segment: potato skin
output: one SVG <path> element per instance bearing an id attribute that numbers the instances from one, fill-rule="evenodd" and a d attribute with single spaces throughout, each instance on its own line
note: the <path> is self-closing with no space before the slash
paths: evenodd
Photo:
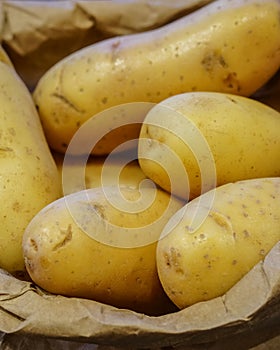
<path id="1" fill-rule="evenodd" d="M 257 101 L 243 96 L 214 92 L 194 92 L 173 96 L 159 103 L 147 114 L 141 129 L 138 151 L 139 164 L 144 173 L 162 188 L 180 197 L 193 199 L 202 193 L 220 185 L 241 180 L 253 178 L 280 176 L 280 114 L 275 110 Z M 188 176 L 188 185 L 186 177 L 178 175 L 178 166 L 174 165 L 176 160 L 174 154 L 179 158 L 179 162 Z M 174 187 L 170 181 L 177 177 Z M 163 168 L 168 166 L 168 172 Z"/>
<path id="2" fill-rule="evenodd" d="M 27 270 L 35 283 L 49 292 L 66 295 L 91 299 L 111 305 L 153 315 L 174 311 L 174 306 L 164 293 L 158 278 L 156 268 L 156 241 L 141 245 L 136 244 L 143 234 L 147 235 L 156 234 L 158 239 L 162 228 L 171 216 L 182 206 L 182 202 L 174 198 L 170 201 L 170 207 L 165 217 L 163 214 L 170 200 L 170 195 L 160 190 L 156 191 L 156 196 L 152 204 L 145 210 L 133 214 L 116 208 L 110 203 L 116 196 L 116 187 L 111 187 L 105 197 L 102 188 L 96 188 L 74 193 L 52 203 L 35 216 L 26 229 L 23 241 L 23 249 Z M 126 247 L 120 245 L 108 223 L 116 225 L 117 237 L 125 234 L 120 227 L 133 228 L 137 230 L 127 234 Z M 126 186 L 121 188 L 122 194 L 131 201 L 137 200 L 139 196 L 138 190 Z M 162 216 L 162 220 L 152 228 L 145 227 Z M 144 195 L 149 196 L 153 193 L 152 189 L 147 188 L 143 190 Z M 92 229 L 94 233 L 93 237 L 82 230 Z M 80 227 L 75 219 L 77 214 L 81 215 Z M 85 200 L 84 194 L 88 195 L 89 200 Z M 67 210 L 73 205 L 74 211 Z M 142 226 L 145 232 L 139 230 Z"/>
<path id="3" fill-rule="evenodd" d="M 13 64 L 10 59 L 8 55 L 4 49 L 3 48 L 1 44 L 0 46 L 0 61 L 4 63 L 5 63 L 11 67 L 13 67 Z"/>
<path id="4" fill-rule="evenodd" d="M 38 108 L 46 135 L 49 143 L 54 150 L 64 152 L 77 129 L 88 119 L 107 108 L 129 102 L 150 102 L 157 103 L 170 96 L 189 91 L 219 91 L 249 96 L 265 83 L 279 68 L 280 61 L 279 38 L 280 32 L 279 13 L 280 3 L 275 0 L 239 0 L 235 1 L 225 0 L 217 0 L 181 19 L 155 30 L 106 40 L 80 50 L 64 59 L 51 68 L 40 80 L 34 92 L 34 99 Z M 113 138 L 107 137 L 102 143 L 102 154 L 109 153 Z M 127 138 L 137 136 L 139 132 L 139 125 L 128 131 Z M 122 142 L 126 137 L 121 129 L 118 136 L 115 132 L 113 140 Z"/>
<path id="5" fill-rule="evenodd" d="M 147 179 L 140 167 L 137 160 L 130 161 L 131 158 L 129 152 L 128 154 L 120 153 L 111 158 L 91 156 L 87 161 L 86 166 L 84 163 L 84 157 L 71 157 L 67 158 L 67 162 L 63 164 L 64 160 L 64 156 L 56 152 L 52 152 L 56 163 L 63 186 L 63 193 L 65 195 L 88 188 L 94 188 L 103 186 L 124 185 L 138 188 L 143 180 Z M 81 180 L 85 180 L 82 185 Z"/>
<path id="6" fill-rule="evenodd" d="M 0 106 L 0 167 L 1 171 L 0 182 L 1 205 L 0 210 L 1 225 L 0 240 L 0 267 L 14 274 L 25 271 L 21 242 L 23 233 L 28 223 L 38 211 L 51 202 L 61 196 L 61 187 L 56 166 L 48 146 L 32 99 L 29 92 L 12 67 L 0 61 Z"/>
<path id="7" fill-rule="evenodd" d="M 202 203 L 197 198 L 190 202 L 183 208 L 184 212 L 182 219 L 175 228 L 158 243 L 157 252 L 157 266 L 160 279 L 165 291 L 172 301 L 180 308 L 184 308 L 195 303 L 211 299 L 222 295 L 241 279 L 253 266 L 263 259 L 269 251 L 280 239 L 280 218 L 279 214 L 280 200 L 280 178 L 271 178 L 253 179 L 224 185 L 201 196 Z M 205 219 L 200 226 L 193 228 L 190 224 L 193 212 L 197 207 L 200 211 L 205 210 Z M 215 192 L 212 205 L 204 205 Z"/>

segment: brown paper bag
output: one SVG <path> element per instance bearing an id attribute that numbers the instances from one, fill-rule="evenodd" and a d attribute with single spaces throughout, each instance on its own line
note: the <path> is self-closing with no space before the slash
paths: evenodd
<path id="1" fill-rule="evenodd" d="M 52 295 L 45 292 L 31 283 L 18 280 L 3 271 L 0 274 L 0 332 L 26 337 L 32 341 L 38 336 L 106 346 L 111 346 L 123 349 L 214 349 L 247 349 L 275 336 L 280 334 L 280 242 L 272 249 L 263 262 L 259 263 L 223 296 L 204 302 L 198 303 L 187 308 L 174 313 L 156 317 L 151 317 L 128 310 L 123 310 L 90 300 Z M 21 347 L 16 349 L 21 350 L 26 349 Z"/>

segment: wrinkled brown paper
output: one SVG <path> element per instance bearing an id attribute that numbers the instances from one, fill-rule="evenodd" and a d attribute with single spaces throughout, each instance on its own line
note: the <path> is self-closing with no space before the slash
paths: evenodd
<path id="1" fill-rule="evenodd" d="M 280 244 L 277 244 L 262 263 L 257 264 L 244 278 L 222 297 L 206 302 L 197 304 L 175 313 L 158 317 L 150 317 L 127 310 L 122 310 L 92 301 L 47 294 L 32 283 L 19 280 L 0 269 L 0 350 L 27 350 L 31 349 L 50 350 L 118 350 L 124 349 L 185 350 L 249 349 L 261 343 L 255 350 L 267 350 L 266 341 L 274 337 L 271 349 L 279 349 L 280 319 Z M 9 1 L 0 1 L 0 38 L 16 69 L 31 91 L 40 77 L 45 71 L 63 57 L 85 46 L 112 36 L 135 33 L 158 27 L 190 12 L 212 0 L 186 0 L 84 1 Z"/>
<path id="2" fill-rule="evenodd" d="M 128 310 L 123 310 L 89 300 L 47 294 L 31 283 L 18 280 L 3 271 L 0 272 L 0 330 L 28 343 L 36 341 L 36 336 L 47 337 L 46 342 L 55 337 L 57 341 L 68 340 L 90 344 L 99 344 L 101 350 L 103 346 L 113 346 L 119 349 L 213 349 L 247 349 L 272 337 L 280 334 L 280 242 L 272 249 L 263 262 L 259 263 L 232 288 L 225 295 L 206 302 L 202 302 L 177 312 L 157 317 L 151 317 Z M 82 345 L 76 343 L 77 349 Z M 2 343 L 6 344 L 4 336 Z M 20 346 L 21 350 L 28 348 Z"/>

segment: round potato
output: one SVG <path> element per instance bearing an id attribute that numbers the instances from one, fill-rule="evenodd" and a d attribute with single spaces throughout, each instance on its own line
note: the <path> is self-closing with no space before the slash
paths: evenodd
<path id="1" fill-rule="evenodd" d="M 164 191 L 149 187 L 141 188 L 141 192 L 136 187 L 113 187 L 89 189 L 71 194 L 52 203 L 35 216 L 26 229 L 23 240 L 23 249 L 27 271 L 34 282 L 41 287 L 50 292 L 63 295 L 87 298 L 122 308 L 126 308 L 153 315 L 164 313 L 174 310 L 174 306 L 164 292 L 159 281 L 156 268 L 156 245 L 162 229 L 172 215 L 182 206 L 182 202 L 172 197 Z"/>
<path id="2" fill-rule="evenodd" d="M 275 110 L 261 103 L 250 98 L 229 94 L 214 92 L 194 92 L 177 95 L 169 98 L 156 105 L 147 115 L 142 126 L 139 141 L 138 154 L 140 167 L 146 175 L 164 189 L 183 198 L 188 198 L 192 199 L 213 188 L 231 182 L 253 178 L 280 176 L 280 114 Z"/>
<path id="3" fill-rule="evenodd" d="M 157 266 L 160 279 L 165 291 L 170 298 L 180 309 L 198 302 L 208 300 L 222 295 L 241 279 L 253 266 L 263 259 L 269 251 L 280 239 L 280 218 L 279 214 L 280 200 L 280 178 L 271 178 L 253 179 L 227 184 L 206 193 L 190 202 L 173 216 L 169 222 L 172 226 L 170 230 L 164 230 L 164 237 L 159 241 L 157 249 Z"/>

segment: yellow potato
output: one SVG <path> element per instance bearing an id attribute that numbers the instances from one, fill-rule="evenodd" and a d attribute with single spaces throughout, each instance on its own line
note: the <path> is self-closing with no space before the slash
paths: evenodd
<path id="1" fill-rule="evenodd" d="M 13 65 L 9 57 L 3 48 L 1 44 L 0 47 L 0 61 L 5 63 L 12 67 L 13 67 Z"/>
<path id="2" fill-rule="evenodd" d="M 156 270 L 156 243 L 162 229 L 170 217 L 182 206 L 182 202 L 174 198 L 165 192 L 147 187 L 142 188 L 141 197 L 137 189 L 126 186 L 120 188 L 125 201 L 118 194 L 118 186 L 103 188 L 97 188 L 81 191 L 71 194 L 52 203 L 35 216 L 26 229 L 23 241 L 23 249 L 27 270 L 34 282 L 49 292 L 71 296 L 87 298 L 122 308 L 126 308 L 149 314 L 158 314 L 174 310 L 174 305 L 170 302 L 162 289 Z"/>
<path id="3" fill-rule="evenodd" d="M 194 198 L 215 187 L 227 183 L 245 179 L 265 177 L 280 176 L 280 114 L 275 110 L 259 102 L 249 98 L 230 94 L 214 92 L 194 92 L 173 96 L 161 102 L 148 113 L 143 123 L 140 135 L 138 153 L 140 167 L 147 176 L 164 189 L 183 198 Z"/>
<path id="4" fill-rule="evenodd" d="M 180 309 L 198 302 L 208 300 L 222 295 L 241 279 L 253 266 L 263 259 L 269 251 L 280 239 L 280 178 L 271 178 L 253 179 L 227 184 L 206 193 L 190 202 L 172 217 L 169 223 L 173 222 L 171 230 L 165 232 L 165 236 L 159 241 L 157 251 L 157 266 L 160 279 L 164 289 L 169 297 Z M 200 213 L 200 218 L 196 219 L 196 213 Z"/>
<path id="5" fill-rule="evenodd" d="M 25 271 L 21 243 L 22 235 L 27 225 L 34 215 L 46 205 L 61 196 L 61 188 L 56 166 L 49 149 L 32 99 L 27 89 L 14 70 L 5 63 L 0 62 L 0 170 L 0 188 L 1 200 L 0 213 L 1 221 L 0 244 L 0 267 L 12 273 Z"/>
<path id="6" fill-rule="evenodd" d="M 97 157 L 93 156 L 89 158 L 85 165 L 84 158 L 76 157 L 67 158 L 67 162 L 63 166 L 64 156 L 55 152 L 53 153 L 63 185 L 64 195 L 88 188 L 92 188 L 111 185 L 127 185 L 137 187 L 140 185 L 141 181 L 147 178 L 141 169 L 136 159 L 130 161 L 129 154 L 120 153 L 113 157 L 108 159 L 104 157 Z"/>
<path id="7" fill-rule="evenodd" d="M 277 70 L 280 64 L 280 28 L 279 15 L 280 5 L 278 0 L 217 0 L 182 18 L 152 31 L 108 39 L 78 51 L 59 62 L 41 78 L 34 92 L 34 97 L 49 144 L 53 149 L 64 152 L 77 129 L 90 118 L 110 107 L 137 101 L 151 103 L 157 103 L 170 96 L 189 91 L 218 91 L 249 96 L 264 84 Z M 95 154 L 107 154 L 111 151 L 112 143 L 118 144 L 139 134 L 139 125 L 121 128 L 100 141 Z"/>

